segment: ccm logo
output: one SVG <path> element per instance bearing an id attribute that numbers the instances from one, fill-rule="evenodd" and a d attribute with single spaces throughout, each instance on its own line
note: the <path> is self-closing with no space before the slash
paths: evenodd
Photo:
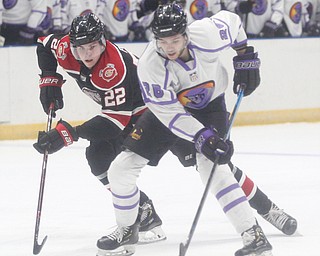
<path id="1" fill-rule="evenodd" d="M 72 138 L 66 130 L 61 130 L 60 132 L 63 137 L 64 142 L 65 146 L 68 146 L 72 144 L 73 142 Z"/>

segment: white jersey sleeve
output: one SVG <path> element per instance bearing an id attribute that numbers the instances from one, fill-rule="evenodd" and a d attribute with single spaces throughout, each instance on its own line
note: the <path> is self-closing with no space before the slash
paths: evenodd
<path id="1" fill-rule="evenodd" d="M 14 6 L 12 1 L 2 1 L 4 7 L 3 14 L 2 19 L 3 17 L 3 23 L 6 23 L 16 25 L 26 25 L 31 28 L 36 29 L 41 23 L 47 15 L 47 0 L 31 0 L 27 1 L 15 1 Z"/>
<path id="2" fill-rule="evenodd" d="M 135 5 L 133 1 L 127 1 L 107 0 L 109 1 L 103 0 L 99 0 L 97 6 L 96 12 L 98 17 L 105 23 L 111 33 L 116 37 L 123 37 L 128 35 L 129 31 L 129 25 L 132 20 L 132 15 L 134 15 Z"/>
<path id="3" fill-rule="evenodd" d="M 284 14 L 284 0 L 273 0 L 271 6 L 272 12 L 270 20 L 271 21 L 278 25 L 280 25 L 282 23 Z"/>
<path id="4" fill-rule="evenodd" d="M 79 1 L 77 0 L 69 0 L 67 1 L 63 0 L 61 3 L 61 10 L 62 24 L 62 28 L 63 30 L 67 30 L 70 28 L 72 20 L 76 17 L 76 16 L 81 14 L 81 5 Z"/>
<path id="5" fill-rule="evenodd" d="M 46 16 L 47 14 L 47 1 L 45 0 L 32 0 L 30 1 L 29 1 L 31 5 L 31 13 L 27 23 L 27 26 L 31 28 L 37 28 L 41 23 Z"/>
<path id="6" fill-rule="evenodd" d="M 57 29 L 61 29 L 62 27 L 62 23 L 61 8 L 61 4 L 60 0 L 49 0 L 48 3 L 51 4 L 52 12 L 52 24 L 53 28 Z"/>
<path id="7" fill-rule="evenodd" d="M 4 2 L 0 1 L 0 26 L 2 23 L 2 19 L 3 7 L 3 3 Z"/>

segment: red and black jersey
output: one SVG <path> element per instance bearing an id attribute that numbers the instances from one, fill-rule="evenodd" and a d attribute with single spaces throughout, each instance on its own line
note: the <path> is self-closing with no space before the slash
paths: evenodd
<path id="1" fill-rule="evenodd" d="M 146 108 L 141 95 L 137 73 L 137 57 L 125 50 L 106 40 L 106 48 L 96 65 L 92 69 L 88 69 L 82 62 L 77 60 L 73 55 L 71 51 L 70 39 L 68 35 L 50 35 L 46 37 L 39 38 L 37 47 L 38 63 L 43 75 L 55 74 L 59 64 L 70 76 L 74 78 L 82 91 L 96 102 L 101 105 L 102 117 L 104 125 L 109 124 L 113 129 L 108 128 L 108 138 L 121 132 L 128 125 L 133 123 L 137 116 L 141 115 Z"/>

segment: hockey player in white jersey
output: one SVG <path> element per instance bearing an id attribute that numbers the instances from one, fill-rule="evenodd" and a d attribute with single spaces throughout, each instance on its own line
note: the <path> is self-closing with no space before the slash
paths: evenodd
<path id="1" fill-rule="evenodd" d="M 179 0 L 175 2 L 180 5 L 183 9 L 187 16 L 187 20 L 189 24 L 196 20 L 211 16 L 211 15 L 220 11 L 220 1 L 210 0 L 211 1 L 205 0 Z"/>
<path id="2" fill-rule="evenodd" d="M 98 240 L 97 245 L 99 249 L 98 255 L 115 255 L 115 251 L 121 251 L 122 255 L 130 255 L 134 253 L 137 237 L 138 225 L 136 221 L 138 213 L 139 190 L 136 182 L 142 168 L 150 162 L 155 161 L 159 150 L 169 149 L 179 137 L 193 143 L 197 151 L 197 167 L 201 178 L 205 184 L 213 165 L 213 161 L 217 160 L 219 165 L 214 174 L 211 191 L 216 197 L 226 215 L 238 233 L 242 236 L 244 247 L 235 252 L 235 256 L 252 255 L 272 255 L 272 248 L 261 228 L 257 223 L 246 197 L 227 165 L 230 161 L 233 151 L 233 143 L 228 139 L 225 143 L 221 138 L 226 131 L 228 114 L 226 110 L 224 95 L 228 83 L 226 70 L 222 65 L 219 59 L 222 52 L 231 47 L 236 50 L 238 54 L 234 59 L 235 72 L 234 81 L 234 89 L 236 93 L 239 84 L 246 84 L 245 96 L 251 94 L 260 83 L 259 69 L 260 61 L 252 46 L 247 46 L 247 37 L 241 25 L 241 20 L 237 15 L 230 12 L 222 11 L 212 17 L 193 22 L 187 28 L 187 21 L 186 16 L 179 5 L 174 3 L 159 7 L 155 13 L 152 27 L 155 38 L 147 47 L 139 61 L 138 72 L 143 96 L 149 110 L 144 113 L 137 123 L 131 134 L 124 143 L 127 149 L 118 155 L 111 165 L 108 173 L 118 227 L 114 232 Z"/>
<path id="3" fill-rule="evenodd" d="M 305 21 L 304 24 L 304 29 L 303 27 L 304 32 L 303 35 L 308 36 L 314 37 L 315 36 L 320 36 L 320 0 L 308 0 L 307 6 L 307 10 L 309 18 L 309 21 Z"/>
<path id="4" fill-rule="evenodd" d="M 42 21 L 43 21 L 47 14 L 47 0 L 31 0 L 27 1 L 23 0 L 18 0 L 16 1 L 3 1 L 3 21 L 1 31 L 2 35 L 6 38 L 5 45 L 26 45 L 35 44 L 36 40 L 35 35 L 37 31 L 42 30 L 40 25 Z"/>
<path id="5" fill-rule="evenodd" d="M 101 20 L 106 24 L 108 31 L 108 39 L 114 42 L 124 42 L 129 40 L 129 28 L 134 22 L 138 21 L 137 14 L 136 4 L 136 0 L 125 1 L 109 0 L 108 1 L 104 0 L 98 0 L 98 4 L 97 6 L 96 13 Z"/>
<path id="6" fill-rule="evenodd" d="M 97 6 L 97 1 L 99 0 L 60 0 L 61 2 L 61 10 L 62 24 L 61 28 L 62 32 L 67 33 L 70 29 L 70 25 L 74 18 L 78 16 L 79 15 L 84 15 L 90 13 L 95 13 Z"/>
<path id="7" fill-rule="evenodd" d="M 249 38 L 264 37 L 270 38 L 275 37 L 281 37 L 285 36 L 284 31 L 282 24 L 283 19 L 284 15 L 284 2 L 287 0 L 271 0 L 263 1 L 249 0 L 243 1 L 231 0 L 238 3 L 236 7 L 233 11 L 239 14 L 245 26 L 245 30 Z"/>

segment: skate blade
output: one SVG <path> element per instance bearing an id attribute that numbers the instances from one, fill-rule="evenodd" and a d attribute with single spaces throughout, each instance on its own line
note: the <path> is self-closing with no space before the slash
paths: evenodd
<path id="1" fill-rule="evenodd" d="M 273 256 L 272 251 L 270 250 L 268 251 L 263 252 L 258 256 Z"/>
<path id="2" fill-rule="evenodd" d="M 251 253 L 251 254 L 245 256 L 273 256 L 272 251 L 268 250 L 270 251 L 265 251 L 259 254 L 255 253 Z"/>
<path id="3" fill-rule="evenodd" d="M 161 241 L 166 240 L 167 237 L 166 236 L 161 227 L 162 226 L 158 226 L 148 231 L 143 232 L 139 232 L 139 239 L 138 244 L 144 244 L 153 243 Z"/>
<path id="4" fill-rule="evenodd" d="M 135 252 L 135 245 L 124 245 L 126 246 L 121 246 L 118 248 L 114 250 L 108 250 L 98 249 L 96 256 L 129 256 L 134 254 Z"/>

